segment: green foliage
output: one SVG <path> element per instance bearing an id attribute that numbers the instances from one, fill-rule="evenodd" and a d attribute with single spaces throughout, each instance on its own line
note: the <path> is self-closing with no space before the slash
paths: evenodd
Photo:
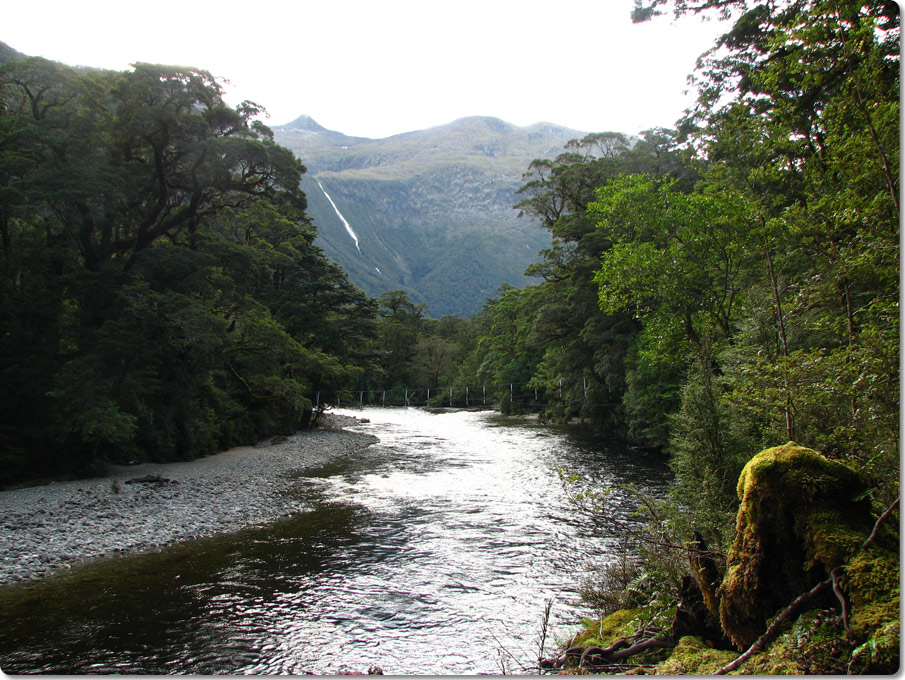
<path id="1" fill-rule="evenodd" d="M 677 526 L 699 530 L 717 547 L 731 538 L 735 502 L 730 486 L 747 458 L 762 447 L 795 437 L 864 472 L 877 501 L 887 503 L 898 495 L 898 173 L 898 17 L 886 3 L 833 3 L 817 1 L 749 6 L 744 2 L 674 2 L 677 14 L 737 6 L 745 10 L 713 52 L 706 54 L 696 75 L 699 103 L 681 125 L 691 160 L 702 176 L 697 185 L 647 174 L 624 175 L 601 186 L 588 206 L 602 250 L 595 276 L 602 311 L 629 314 L 641 325 L 627 362 L 623 402 L 631 436 L 668 442 L 676 477 Z M 659 2 L 638 9 L 648 15 Z"/>
<path id="2" fill-rule="evenodd" d="M 687 338 L 675 326 L 667 321 L 666 327 L 656 322 L 648 323 L 643 326 L 626 354 L 624 362 L 626 387 L 623 399 L 627 431 L 632 441 L 663 448 L 668 444 L 671 430 L 671 416 L 677 412 L 681 404 L 681 386 L 687 370 L 685 358 L 689 350 Z"/>
<path id="3" fill-rule="evenodd" d="M 724 378 L 715 371 L 715 357 L 704 347 L 691 366 L 688 377 L 682 389 L 681 407 L 671 420 L 671 465 L 675 473 L 675 484 L 670 494 L 680 511 L 676 519 L 677 534 L 685 540 L 695 531 L 700 531 L 709 546 L 721 553 L 727 549 L 733 535 L 733 522 L 738 506 L 735 487 L 740 473 L 748 458 L 745 452 L 746 441 L 733 431 L 731 405 L 725 398 Z"/>
<path id="4" fill-rule="evenodd" d="M 670 176 L 684 186 L 694 174 L 682 162 L 674 132 L 653 129 L 633 145 L 625 136 L 615 133 L 596 133 L 568 143 L 565 151 L 554 160 L 540 159 L 531 162 L 520 194 L 524 197 L 517 206 L 523 214 L 539 219 L 552 235 L 552 247 L 542 252 L 543 260 L 527 270 L 530 275 L 542 277 L 544 281 L 518 292 L 504 287 L 477 317 L 480 337 L 460 373 L 460 381 L 507 385 L 498 396 L 507 409 L 510 403 L 542 410 L 546 418 L 558 420 L 583 419 L 599 427 L 622 428 L 626 422 L 643 443 L 663 443 L 662 429 L 652 422 L 665 422 L 664 411 L 650 408 L 645 396 L 636 390 L 626 413 L 624 398 L 634 366 L 627 368 L 628 357 L 637 355 L 637 324 L 628 313 L 601 311 L 592 277 L 601 255 L 610 245 L 587 212 L 587 204 L 595 199 L 595 189 L 616 179 L 621 173 L 648 171 L 659 177 Z M 642 366 L 634 376 L 636 386 L 651 376 Z M 677 393 L 677 384 L 663 386 L 664 391 Z M 670 402 L 660 403 L 668 410 Z"/>
<path id="5" fill-rule="evenodd" d="M 597 221 L 597 230 L 611 246 L 603 252 L 599 269 L 595 274 L 602 309 L 610 312 L 629 311 L 641 320 L 663 315 L 682 324 L 690 339 L 699 343 L 706 335 L 719 334 L 730 340 L 733 333 L 734 307 L 740 292 L 743 273 L 752 254 L 749 235 L 754 216 L 745 200 L 735 192 L 707 193 L 683 193 L 674 179 L 658 183 L 651 176 L 633 175 L 620 178 L 597 191 L 597 200 L 587 206 Z"/>
<path id="6" fill-rule="evenodd" d="M 130 72 L 82 72 L 40 59 L 23 59 L 0 66 L 0 320 L 0 376 L 5 386 L 0 417 L 0 449 L 4 450 L 2 482 L 33 476 L 96 472 L 109 460 L 191 458 L 278 431 L 288 431 L 310 420 L 312 391 L 345 387 L 358 377 L 374 334 L 375 308 L 314 245 L 299 181 L 304 168 L 288 151 L 273 144 L 269 130 L 254 119 L 261 109 L 249 103 L 227 107 L 216 79 L 200 70 L 139 64 Z"/>

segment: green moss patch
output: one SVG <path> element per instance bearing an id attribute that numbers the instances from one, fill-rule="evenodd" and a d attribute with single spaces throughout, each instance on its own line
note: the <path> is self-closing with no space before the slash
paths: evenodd
<path id="1" fill-rule="evenodd" d="M 686 636 L 681 638 L 669 657 L 654 668 L 654 672 L 659 675 L 711 675 L 717 670 L 734 660 L 738 655 L 734 652 L 714 649 L 706 645 L 700 637 Z"/>
<path id="2" fill-rule="evenodd" d="M 850 623 L 855 639 L 859 644 L 852 654 L 854 667 L 859 673 L 877 674 L 896 673 L 900 662 L 900 562 L 898 553 L 873 544 L 857 555 L 846 568 L 844 587 L 850 598 L 852 611 Z"/>
<path id="3" fill-rule="evenodd" d="M 635 609 L 619 610 L 598 621 L 587 621 L 584 629 L 572 639 L 569 646 L 579 646 L 588 647 L 592 646 L 607 647 L 619 639 L 633 636 L 640 624 L 639 621 L 643 611 L 640 607 Z"/>

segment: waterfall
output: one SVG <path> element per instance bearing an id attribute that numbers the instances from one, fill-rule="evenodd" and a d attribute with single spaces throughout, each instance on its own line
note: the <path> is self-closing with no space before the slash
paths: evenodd
<path id="1" fill-rule="evenodd" d="M 347 232 L 353 240 L 357 249 L 361 254 L 361 249 L 359 245 L 359 241 L 357 235 L 351 227 L 349 223 L 342 214 L 331 197 L 323 187 L 319 180 L 316 180 L 321 190 L 333 208 L 339 218 L 342 222 Z"/>

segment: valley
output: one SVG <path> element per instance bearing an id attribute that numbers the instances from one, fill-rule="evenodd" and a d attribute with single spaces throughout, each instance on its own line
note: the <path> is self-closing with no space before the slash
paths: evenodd
<path id="1" fill-rule="evenodd" d="M 301 185 L 308 199 L 308 211 L 318 230 L 318 242 L 329 258 L 341 265 L 352 281 L 372 297 L 391 290 L 404 289 L 414 302 L 426 304 L 431 317 L 475 314 L 504 282 L 518 287 L 530 282 L 523 272 L 550 243 L 549 233 L 538 223 L 520 215 L 516 208 L 523 175 L 534 158 L 556 158 L 569 140 L 582 137 L 585 133 L 545 122 L 522 128 L 488 116 L 464 118 L 445 125 L 381 139 L 354 138 L 325 128 L 303 115 L 288 125 L 273 127 L 276 142 L 293 151 L 308 168 Z"/>

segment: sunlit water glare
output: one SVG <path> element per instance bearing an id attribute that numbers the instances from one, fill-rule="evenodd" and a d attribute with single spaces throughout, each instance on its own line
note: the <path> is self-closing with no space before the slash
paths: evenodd
<path id="1" fill-rule="evenodd" d="M 595 528 L 569 504 L 558 473 L 565 468 L 606 488 L 630 481 L 652 490 L 663 489 L 669 474 L 660 457 L 627 450 L 601 437 L 591 439 L 576 432 L 502 420 L 490 412 L 368 408 L 347 413 L 372 421 L 360 429 L 377 435 L 382 441 L 351 458 L 298 477 L 295 492 L 312 510 L 263 528 L 181 544 L 158 553 L 108 560 L 0 597 L 9 625 L 0 634 L 0 664 L 7 673 L 193 673 L 331 674 L 378 665 L 388 674 L 462 674 L 516 672 L 537 660 L 541 619 L 547 599 L 555 598 L 548 647 L 575 631 L 579 617 L 592 612 L 578 602 L 577 590 L 590 565 L 615 559 L 621 537 Z M 634 504 L 617 490 L 612 510 L 629 519 Z"/>

